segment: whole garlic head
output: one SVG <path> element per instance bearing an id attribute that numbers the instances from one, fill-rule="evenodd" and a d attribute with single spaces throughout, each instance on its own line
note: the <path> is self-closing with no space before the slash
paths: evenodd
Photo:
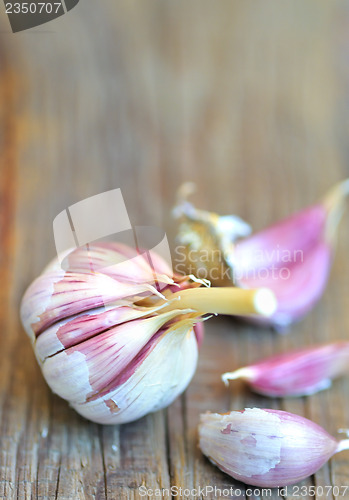
<path id="1" fill-rule="evenodd" d="M 93 246 L 81 247 L 68 254 L 68 265 L 66 271 L 56 258 L 29 287 L 22 300 L 21 309 L 22 323 L 30 338 L 45 379 L 53 391 L 68 401 L 77 412 L 94 422 L 112 424 L 129 422 L 167 406 L 186 389 L 195 371 L 202 332 L 201 316 L 206 313 L 245 314 L 273 314 L 276 306 L 274 297 L 269 290 L 244 290 L 236 288 L 214 289 L 199 286 L 205 283 L 192 277 L 174 275 L 166 263 L 156 254 L 141 253 L 119 243 L 100 243 Z"/>
<path id="2" fill-rule="evenodd" d="M 129 422 L 168 405 L 186 388 L 195 371 L 198 354 L 198 340 L 202 335 L 202 325 L 194 326 L 196 316 L 191 309 L 164 308 L 164 297 L 173 290 L 180 290 L 199 285 L 184 277 L 171 278 L 172 272 L 160 257 L 152 258 L 152 267 L 143 254 L 138 255 L 127 246 L 115 243 L 102 243 L 89 248 L 78 248 L 69 255 L 69 270 L 63 270 L 57 260 L 53 261 L 26 291 L 21 304 L 21 316 L 24 327 L 32 341 L 34 350 L 46 381 L 54 392 L 68 401 L 77 412 L 95 422 L 109 424 Z M 156 282 L 161 284 L 159 293 L 154 284 L 154 270 L 156 274 Z"/>

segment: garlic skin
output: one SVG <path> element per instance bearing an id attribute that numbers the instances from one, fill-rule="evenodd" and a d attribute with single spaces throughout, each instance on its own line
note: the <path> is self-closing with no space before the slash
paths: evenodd
<path id="1" fill-rule="evenodd" d="M 174 275 L 161 257 L 153 253 L 150 261 L 147 255 L 119 243 L 98 243 L 93 246 L 81 247 L 67 253 L 68 263 L 64 270 L 57 259 L 48 265 L 43 272 L 28 288 L 21 302 L 21 317 L 23 325 L 32 342 L 35 354 L 47 383 L 55 393 L 68 401 L 78 413 L 95 422 L 109 424 L 130 422 L 168 405 L 186 389 L 196 369 L 199 345 L 202 340 L 203 330 L 201 316 L 207 313 L 233 313 L 272 314 L 276 309 L 276 300 L 269 290 L 253 290 L 199 288 L 204 282 L 193 277 Z"/>
<path id="2" fill-rule="evenodd" d="M 344 202 L 349 193 L 349 178 L 333 187 L 322 201 L 291 216 L 257 233 L 248 236 L 248 224 L 238 223 L 233 216 L 220 216 L 216 214 L 197 209 L 184 198 L 191 192 L 185 184 L 180 191 L 178 203 L 173 214 L 181 220 L 178 237 L 178 241 L 186 250 L 187 264 L 197 276 L 210 279 L 214 285 L 223 286 L 234 284 L 244 288 L 266 287 L 274 292 L 278 301 L 278 309 L 268 320 L 256 319 L 258 323 L 269 324 L 281 330 L 301 319 L 311 310 L 322 295 L 326 285 L 331 267 L 337 227 L 344 208 Z M 200 252 L 211 251 L 212 259 L 205 259 L 204 268 L 200 258 Z M 197 256 L 194 261 L 190 256 Z"/>
<path id="3" fill-rule="evenodd" d="M 209 413 L 201 415 L 199 429 L 199 444 L 202 451 L 208 458 L 224 472 L 236 479 L 250 485 L 268 487 L 279 487 L 294 484 L 313 474 L 320 468 L 336 453 L 349 448 L 349 439 L 338 441 L 318 425 L 303 417 L 279 410 L 252 408 L 248 408 L 242 411 L 235 411 L 225 414 Z"/>
<path id="4" fill-rule="evenodd" d="M 229 380 L 243 379 L 253 391 L 271 397 L 286 397 L 307 396 L 330 387 L 333 379 L 349 371 L 349 342 L 342 341 L 329 344 L 292 351 L 267 358 L 251 365 L 240 368 L 233 372 L 229 372 L 222 375 L 223 382 L 228 386 Z"/>

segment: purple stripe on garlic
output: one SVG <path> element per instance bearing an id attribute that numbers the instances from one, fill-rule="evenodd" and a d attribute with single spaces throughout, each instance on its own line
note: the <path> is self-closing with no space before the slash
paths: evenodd
<path id="1" fill-rule="evenodd" d="M 197 343 L 193 330 L 182 327 L 170 332 L 162 331 L 158 332 L 127 368 L 112 383 L 107 394 L 97 398 L 92 398 L 81 404 L 72 405 L 80 414 L 91 420 L 105 424 L 122 423 L 135 420 L 150 412 L 156 411 L 166 407 L 186 389 L 195 372 L 198 354 Z M 112 413 L 110 410 L 110 403 L 115 407 Z"/>
<path id="2" fill-rule="evenodd" d="M 282 411 L 276 410 L 253 408 L 248 408 L 242 411 L 235 411 L 225 414 L 209 413 L 201 415 L 199 430 L 199 442 L 202 452 L 216 465 L 223 471 L 238 480 L 250 485 L 270 487 L 284 486 L 296 483 L 315 473 L 321 467 L 335 454 L 349 448 L 349 439 L 338 441 L 318 425 L 303 417 Z"/>

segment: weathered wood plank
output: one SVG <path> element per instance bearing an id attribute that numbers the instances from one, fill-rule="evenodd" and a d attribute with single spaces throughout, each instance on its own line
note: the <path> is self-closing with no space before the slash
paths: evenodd
<path id="1" fill-rule="evenodd" d="M 250 406 L 281 408 L 310 417 L 334 434 L 341 427 L 347 427 L 349 379 L 335 381 L 331 390 L 309 398 L 281 401 L 255 396 L 237 381 L 226 390 L 220 379 L 221 373 L 287 348 L 348 337 L 349 307 L 348 219 L 343 221 L 331 279 L 321 305 L 286 336 L 222 318 L 209 320 L 197 372 L 188 391 L 168 409 L 125 426 L 98 426 L 82 419 L 48 390 L 18 320 L 19 299 L 28 284 L 55 253 L 52 231 L 52 218 L 72 203 L 114 187 L 121 187 L 133 225 L 152 224 L 164 227 L 173 245 L 175 228 L 170 212 L 177 188 L 185 179 L 197 182 L 198 192 L 192 199 L 201 207 L 245 217 L 258 229 L 318 199 L 332 183 L 349 174 L 346 130 L 348 121 L 347 93 L 348 89 L 347 55 L 349 14 L 344 2 L 321 0 L 311 5 L 288 0 L 281 6 L 276 0 L 267 3 L 197 0 L 172 2 L 123 0 L 83 1 L 74 10 L 46 27 L 15 35 L 6 31 L 6 19 L 1 18 L 3 48 L 0 60 L 0 253 L 0 331 L 1 372 L 0 383 L 0 498 L 81 499 L 141 499 L 139 487 L 168 490 L 171 486 L 191 490 L 209 486 L 240 491 L 240 498 L 262 498 L 214 468 L 201 454 L 197 446 L 197 424 L 201 411 L 224 411 Z M 345 486 L 348 482 L 348 452 L 337 456 L 312 478 L 301 483 L 305 486 Z M 280 498 L 275 489 L 269 498 Z M 289 490 L 288 499 L 298 497 Z M 206 498 L 218 498 L 212 492 Z"/>

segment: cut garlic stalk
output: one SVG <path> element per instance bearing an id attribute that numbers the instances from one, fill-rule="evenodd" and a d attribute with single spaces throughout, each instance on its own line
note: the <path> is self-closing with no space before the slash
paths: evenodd
<path id="1" fill-rule="evenodd" d="M 260 289 L 248 290 L 231 287 L 232 288 L 205 288 L 187 289 L 180 292 L 172 293 L 171 299 L 178 299 L 178 304 L 174 301 L 170 307 L 189 307 L 202 313 L 226 314 L 230 315 L 239 314 L 258 314 L 268 317 L 275 312 L 277 305 L 274 294 L 268 289 Z"/>

